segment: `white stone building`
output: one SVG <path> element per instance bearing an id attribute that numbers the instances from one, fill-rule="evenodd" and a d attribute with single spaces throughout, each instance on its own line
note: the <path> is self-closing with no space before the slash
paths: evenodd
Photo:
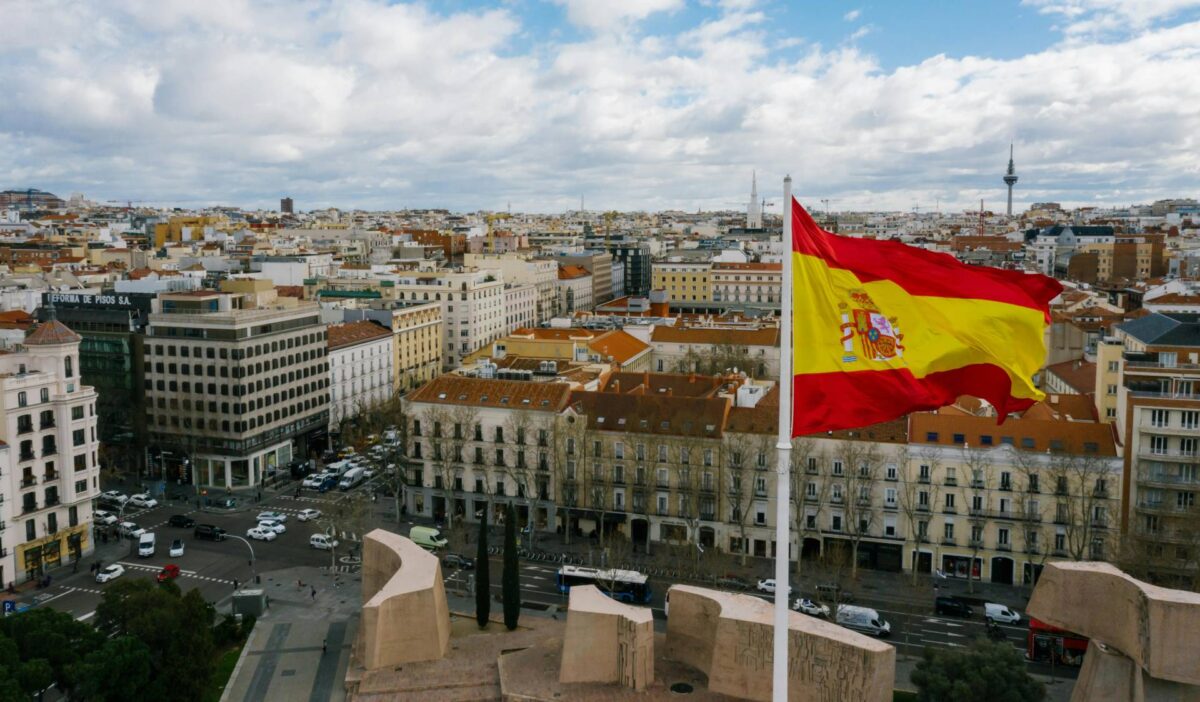
<path id="1" fill-rule="evenodd" d="M 539 298 L 537 288 L 531 284 L 506 284 L 504 290 L 505 333 L 511 333 L 518 329 L 536 326 L 538 320 Z"/>
<path id="2" fill-rule="evenodd" d="M 79 373 L 79 336 L 53 318 L 37 327 L 20 345 L 0 354 L 0 395 L 4 416 L 0 424 L 0 583 L 22 582 L 90 554 L 94 548 L 92 540 L 92 502 L 98 493 L 97 437 L 94 387 L 81 385 Z"/>
<path id="3" fill-rule="evenodd" d="M 330 426 L 335 427 L 343 420 L 354 416 L 386 401 L 392 396 L 394 368 L 394 340 L 392 331 L 372 321 L 358 321 L 331 325 L 327 328 L 327 346 L 330 380 Z"/>
<path id="4" fill-rule="evenodd" d="M 465 356 L 505 334 L 504 285 L 500 271 L 465 268 L 458 270 L 431 270 L 407 272 L 397 278 L 394 285 L 397 299 L 407 301 L 440 302 L 443 310 L 445 352 L 442 360 L 448 368 L 456 368 Z"/>

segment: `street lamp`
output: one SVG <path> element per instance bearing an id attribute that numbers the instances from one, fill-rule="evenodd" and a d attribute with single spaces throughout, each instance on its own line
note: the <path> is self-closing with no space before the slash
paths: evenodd
<path id="1" fill-rule="evenodd" d="M 236 539 L 245 543 L 250 553 L 250 559 L 249 563 L 252 572 L 251 581 L 252 582 L 256 581 L 255 557 L 252 545 L 248 539 L 232 534 L 225 533 L 226 538 L 227 537 Z"/>

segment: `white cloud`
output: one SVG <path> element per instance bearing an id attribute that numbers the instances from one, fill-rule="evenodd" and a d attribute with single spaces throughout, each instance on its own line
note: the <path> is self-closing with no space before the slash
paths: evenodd
<path id="1" fill-rule="evenodd" d="M 1176 16 L 1185 11 L 1200 8 L 1200 0 L 1022 0 L 1023 4 L 1035 7 L 1040 13 L 1060 16 L 1067 20 L 1063 30 L 1070 37 L 1104 36 L 1116 32 L 1125 32 L 1131 29 L 1141 31 L 1157 22 Z"/>
<path id="2" fill-rule="evenodd" d="M 757 167 L 762 188 L 791 171 L 804 198 L 834 197 L 837 207 L 909 207 L 941 200 L 943 209 L 999 200 L 1009 139 L 1017 140 L 1018 201 L 1123 202 L 1197 193 L 1200 89 L 1200 23 L 1150 22 L 1138 36 L 1098 43 L 1080 39 L 1011 60 L 940 56 L 887 70 L 851 43 L 822 49 L 814 37 L 778 37 L 769 18 L 749 7 L 727 7 L 674 37 L 604 30 L 582 41 L 533 43 L 515 11 L 503 9 L 437 14 L 432 6 L 353 0 L 344 3 L 228 2 L 207 15 L 200 3 L 127 0 L 114 9 L 64 1 L 12 0 L 0 41 L 0 185 L 84 192 L 99 199 L 204 200 L 250 206 L 269 204 L 286 191 L 304 208 L 322 205 L 498 207 L 510 199 L 516 209 L 557 210 L 577 204 L 581 191 L 598 208 L 722 207 L 745 196 L 747 173 Z M 593 25 L 615 29 L 639 20 L 635 11 Z M 784 60 L 773 48 L 800 45 L 800 58 Z M 58 36 L 51 46 L 27 38 Z"/>
<path id="3" fill-rule="evenodd" d="M 684 4 L 683 0 L 553 0 L 566 8 L 568 19 L 577 26 L 593 30 L 604 31 L 615 29 L 630 21 L 635 22 L 646 18 L 655 13 L 680 9 Z"/>
<path id="4" fill-rule="evenodd" d="M 847 22 L 853 22 L 859 18 L 862 12 L 858 9 L 854 9 L 844 14 L 843 20 Z"/>

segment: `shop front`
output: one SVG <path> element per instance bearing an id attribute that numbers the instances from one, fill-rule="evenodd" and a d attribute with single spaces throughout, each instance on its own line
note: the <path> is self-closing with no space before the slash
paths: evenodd
<path id="1" fill-rule="evenodd" d="M 979 580 L 982 576 L 982 559 L 948 554 L 944 554 L 942 558 L 942 573 L 948 577 L 952 577 L 965 579 L 969 578 Z"/>
<path id="2" fill-rule="evenodd" d="M 48 571 L 81 559 L 90 546 L 87 525 L 79 525 L 21 545 L 17 549 L 18 557 L 16 579 L 21 580 L 30 580 L 42 576 Z"/>

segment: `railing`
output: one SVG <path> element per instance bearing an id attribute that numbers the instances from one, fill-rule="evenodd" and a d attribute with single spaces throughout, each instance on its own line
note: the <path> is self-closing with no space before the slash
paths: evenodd
<path id="1" fill-rule="evenodd" d="M 1107 518 L 1093 518 L 1090 522 L 1092 527 L 1097 528 L 1103 529 L 1107 529 L 1109 525 Z"/>
<path id="2" fill-rule="evenodd" d="M 1193 450 L 1189 451 L 1177 450 L 1165 450 L 1157 451 L 1143 447 L 1139 452 L 1139 457 L 1146 459 L 1159 459 L 1163 458 L 1174 459 L 1193 459 L 1200 458 L 1200 452 Z"/>
<path id="3" fill-rule="evenodd" d="M 40 429 L 47 429 L 56 427 L 56 422 L 52 419 L 48 421 L 42 421 L 40 424 Z"/>
<path id="4" fill-rule="evenodd" d="M 894 510 L 898 508 L 898 505 L 896 501 L 886 501 L 882 504 L 884 509 L 889 509 Z"/>
<path id="5" fill-rule="evenodd" d="M 1093 496 L 1097 498 L 1103 499 L 1107 499 L 1111 496 L 1107 489 L 1097 488 L 1093 490 Z"/>
<path id="6" fill-rule="evenodd" d="M 29 487 L 37 484 L 37 476 L 26 476 L 22 478 L 21 485 L 23 487 Z"/>
<path id="7" fill-rule="evenodd" d="M 1176 485 L 1191 485 L 1200 487 L 1200 475 L 1171 475 L 1163 473 L 1154 472 L 1145 469 L 1139 470 L 1138 477 L 1138 481 L 1164 483 Z"/>
<path id="8" fill-rule="evenodd" d="M 32 433 L 34 429 L 32 424 L 28 424 L 26 425 L 18 425 L 17 434 L 23 434 Z"/>
<path id="9" fill-rule="evenodd" d="M 978 480 L 974 479 L 970 481 L 970 487 L 976 489 L 981 489 L 985 488 L 985 482 L 982 480 Z"/>
<path id="10" fill-rule="evenodd" d="M 1012 550 L 1011 544 L 1003 543 L 998 543 L 995 548 L 998 551 L 1003 551 L 1008 552 Z"/>
<path id="11" fill-rule="evenodd" d="M 1041 553 L 1040 547 L 1034 545 L 1032 546 L 1026 546 L 1024 550 L 1026 554 L 1036 555 Z"/>
<path id="12" fill-rule="evenodd" d="M 953 538 L 944 538 L 941 540 L 941 544 L 947 546 L 957 546 L 957 541 Z"/>
<path id="13" fill-rule="evenodd" d="M 55 471 L 47 471 L 43 477 L 43 482 L 48 482 L 56 480 L 61 477 L 59 473 Z"/>
<path id="14" fill-rule="evenodd" d="M 931 481 L 929 476 L 919 476 L 918 478 L 918 482 L 922 484 L 929 484 Z"/>
<path id="15" fill-rule="evenodd" d="M 956 507 L 952 506 L 944 506 L 942 510 L 942 514 L 957 514 Z"/>
<path id="16" fill-rule="evenodd" d="M 22 451 L 19 456 L 19 461 L 26 461 L 35 459 L 35 454 L 31 451 Z"/>
<path id="17" fill-rule="evenodd" d="M 57 447 L 52 445 L 50 446 L 43 447 L 42 452 L 42 456 L 49 456 L 57 454 Z"/>
<path id="18" fill-rule="evenodd" d="M 975 539 L 971 539 L 967 541 L 970 548 L 983 548 L 984 544 L 982 540 Z"/>
<path id="19" fill-rule="evenodd" d="M 945 478 L 944 485 L 948 487 L 956 487 L 958 483 L 956 478 Z"/>
<path id="20" fill-rule="evenodd" d="M 31 503 L 24 503 L 22 506 L 22 513 L 25 514 L 33 512 L 38 509 L 36 502 Z"/>
<path id="21" fill-rule="evenodd" d="M 57 505 L 61 503 L 61 499 L 58 497 L 46 497 L 45 500 L 45 506 L 50 507 L 48 506 L 53 506 Z"/>
<path id="22" fill-rule="evenodd" d="M 1064 549 L 1059 549 L 1057 548 L 1052 551 L 1052 555 L 1056 557 L 1068 557 L 1068 552 Z"/>

